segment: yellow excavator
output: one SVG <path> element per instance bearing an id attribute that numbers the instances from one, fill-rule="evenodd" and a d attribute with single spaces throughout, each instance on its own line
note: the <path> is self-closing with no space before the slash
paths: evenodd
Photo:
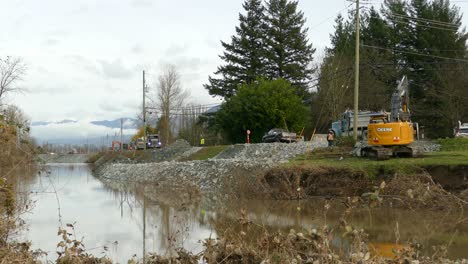
<path id="1" fill-rule="evenodd" d="M 396 157 L 413 157 L 413 149 L 409 146 L 414 140 L 414 136 L 415 132 L 414 125 L 411 121 L 410 117 L 409 102 L 408 81 L 406 76 L 404 76 L 392 96 L 391 103 L 391 111 L 390 115 L 386 114 L 371 117 L 367 130 L 367 146 L 361 149 L 361 156 L 379 160 L 386 160 L 393 156 Z"/>

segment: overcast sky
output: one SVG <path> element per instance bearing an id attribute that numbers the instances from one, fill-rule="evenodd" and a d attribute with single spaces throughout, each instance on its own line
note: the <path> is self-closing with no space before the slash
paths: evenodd
<path id="1" fill-rule="evenodd" d="M 242 11 L 242 0 L 97 0 L 8 0 L 1 3 L 0 20 L 2 31 L 0 35 L 0 56 L 11 55 L 23 57 L 28 66 L 28 72 L 23 83 L 30 92 L 9 98 L 21 107 L 33 121 L 70 119 L 79 120 L 98 120 L 135 116 L 141 103 L 142 69 L 147 71 L 150 86 L 154 86 L 154 81 L 163 65 L 173 62 L 181 73 L 183 87 L 190 91 L 193 104 L 210 104 L 220 101 L 209 95 L 202 86 L 221 62 L 218 56 L 223 51 L 219 40 L 228 41 L 238 23 L 238 13 Z M 301 0 L 299 4 L 307 19 L 310 39 L 317 51 L 317 57 L 329 42 L 329 35 L 333 30 L 334 19 L 340 11 L 344 14 L 350 2 L 342 0 Z M 458 3 L 463 13 L 468 13 L 468 3 Z M 465 16 L 464 25 L 468 25 L 468 20 Z"/>

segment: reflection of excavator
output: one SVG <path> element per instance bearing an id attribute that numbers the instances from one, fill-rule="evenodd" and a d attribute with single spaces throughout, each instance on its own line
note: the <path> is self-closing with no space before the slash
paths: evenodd
<path id="1" fill-rule="evenodd" d="M 408 85 L 408 81 L 405 75 L 392 95 L 391 106 L 391 111 L 390 116 L 386 115 L 381 115 L 372 117 L 368 126 L 367 137 L 368 146 L 361 149 L 361 155 L 381 160 L 385 160 L 392 156 L 407 157 L 413 157 L 413 150 L 408 145 L 414 141 L 414 131 L 413 124 L 410 119 Z"/>

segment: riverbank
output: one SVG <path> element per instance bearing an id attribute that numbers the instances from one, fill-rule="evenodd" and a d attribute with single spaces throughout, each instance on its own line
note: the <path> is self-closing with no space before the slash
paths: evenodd
<path id="1" fill-rule="evenodd" d="M 306 199 L 319 196 L 328 197 L 347 197 L 373 193 L 385 182 L 385 190 L 380 190 L 380 195 L 393 197 L 395 201 L 393 205 L 409 204 L 427 206 L 431 204 L 436 208 L 444 206 L 427 202 L 435 199 L 446 200 L 445 197 L 455 194 L 454 200 L 465 201 L 468 195 L 467 169 L 468 165 L 468 150 L 459 147 L 464 144 L 446 140 L 443 145 L 427 141 L 417 142 L 415 145 L 419 154 L 417 158 L 405 159 L 397 158 L 384 161 L 377 161 L 354 157 L 352 148 L 341 147 L 325 148 L 326 141 L 319 139 L 310 144 L 306 142 L 292 144 L 251 144 L 216 147 L 192 148 L 183 142 L 176 143 L 174 148 L 143 152 L 120 154 L 106 154 L 96 159 L 94 174 L 107 184 L 116 186 L 131 182 L 157 185 L 162 189 L 185 190 L 191 190 L 195 193 L 212 193 L 240 198 L 295 199 Z M 452 146 L 458 146 L 455 151 Z"/>
<path id="2" fill-rule="evenodd" d="M 417 261 L 421 263 L 462 263 L 447 259 L 466 258 L 461 249 L 466 243 L 467 222 L 462 212 L 466 210 L 460 197 L 461 189 L 440 188 L 424 166 L 433 162 L 421 159 L 441 160 L 448 153 L 438 152 L 424 155 L 419 158 L 380 162 L 353 158 L 348 148 L 311 148 L 306 143 L 294 144 L 259 144 L 196 148 L 182 148 L 183 142 L 178 142 L 180 152 L 168 147 L 165 154 L 157 151 L 113 153 L 98 157 L 94 171 L 108 191 L 103 190 L 95 179 L 89 180 L 82 172 L 90 169 L 86 166 L 81 169 L 71 168 L 69 173 L 57 173 L 70 165 L 51 165 L 51 178 L 61 175 L 56 182 L 71 183 L 72 187 L 83 191 L 87 199 L 79 199 L 85 211 L 95 210 L 105 212 L 96 205 L 118 205 L 117 210 L 107 210 L 118 215 L 117 220 L 128 213 L 130 220 L 145 214 L 139 208 L 147 208 L 147 219 L 162 219 L 164 223 L 148 222 L 148 234 L 161 234 L 155 241 L 173 241 L 146 257 L 148 263 L 197 263 L 202 259 L 207 263 L 237 263 L 240 259 L 254 263 L 287 263 L 295 259 L 296 263 L 388 263 Z M 196 226 L 206 230 L 196 251 L 181 250 L 188 236 L 187 229 Z M 87 258 L 95 263 L 111 263 L 105 258 L 95 258 L 79 244 L 75 252 L 64 256 L 79 263 Z M 61 186 L 60 200 L 62 205 L 81 196 Z M 461 159 L 452 158 L 449 168 L 460 174 L 464 159 L 462 155 Z M 83 219 L 73 219 L 65 223 L 78 222 L 78 229 L 90 232 Z M 388 252 L 397 249 L 391 256 L 397 259 L 388 259 L 376 251 L 386 247 Z M 458 254 L 445 255 L 444 246 L 457 249 Z M 92 248 L 96 244 L 90 235 L 84 243 Z M 56 197 L 51 193 L 52 213 L 56 210 Z M 427 228 L 435 230 L 433 235 L 425 236 Z M 414 233 L 414 226 L 424 226 L 423 230 Z M 445 174 L 440 167 L 435 167 L 439 175 Z M 162 156 L 171 157 L 164 161 L 156 162 Z M 102 217 L 91 220 L 96 226 Z M 419 240 L 426 247 L 410 242 Z M 463 150 L 454 151 L 444 150 L 455 155 Z M 57 241 L 51 233 L 54 249 Z M 74 233 L 73 227 L 68 227 L 68 233 Z M 129 239 L 118 238 L 120 244 Z M 73 204 L 74 212 L 81 206 Z M 465 189 L 463 184 L 451 183 Z M 74 181 L 71 175 L 80 175 Z M 131 234 L 140 234 L 137 229 Z M 114 202 L 106 201 L 110 196 Z M 437 250 L 430 249 L 437 244 Z M 355 220 L 364 216 L 365 220 Z M 212 236 L 209 230 L 215 230 Z M 109 197 L 102 197 L 107 192 Z"/>
<path id="3" fill-rule="evenodd" d="M 121 154 L 111 153 L 102 156 L 95 161 L 94 175 L 105 183 L 118 189 L 120 185 L 131 183 L 142 183 L 153 186 L 151 190 L 158 190 L 158 199 L 183 202 L 187 200 L 186 193 L 197 193 L 214 194 L 219 198 L 226 196 L 248 198 L 255 198 L 258 189 L 257 176 L 265 171 L 279 165 L 300 154 L 306 153 L 308 149 L 323 147 L 326 143 L 322 140 L 318 140 L 310 144 L 306 142 L 294 144 L 244 144 L 228 146 L 200 147 L 191 148 L 186 142 L 177 142 L 174 148 L 170 146 L 164 149 L 144 152 L 138 150 L 133 157 L 131 152 Z M 180 199 L 171 199 L 178 193 Z M 169 195 L 168 199 L 163 198 L 165 193 Z M 148 155 L 153 156 L 145 159 L 141 158 Z"/>
<path id="4" fill-rule="evenodd" d="M 25 174 L 30 173 L 35 171 L 34 153 L 35 149 L 32 143 L 27 141 L 21 141 L 19 145 L 14 131 L 6 130 L 0 131 L 0 140 L 1 144 L 0 151 L 0 263 L 33 263 L 34 257 L 29 247 L 29 243 L 19 243 L 10 239 L 15 232 L 24 224 L 19 218 L 20 214 L 25 211 L 25 204 L 18 200 L 18 182 L 15 176 L 18 171 L 24 172 Z"/>
<path id="5" fill-rule="evenodd" d="M 92 156 L 92 154 L 38 154 L 37 157 L 38 162 L 43 163 L 87 163 L 88 161 Z"/>

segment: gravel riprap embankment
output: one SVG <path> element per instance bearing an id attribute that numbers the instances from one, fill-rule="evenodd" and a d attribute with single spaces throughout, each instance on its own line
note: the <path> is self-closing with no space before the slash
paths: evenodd
<path id="1" fill-rule="evenodd" d="M 275 166 L 307 151 L 316 148 L 326 146 L 326 142 L 322 139 L 317 139 L 312 143 L 304 142 L 289 144 L 280 143 L 262 144 L 240 144 L 231 146 L 213 158 L 208 160 L 201 160 L 177 162 L 172 159 L 178 154 L 171 150 L 169 145 L 167 152 L 171 152 L 170 161 L 143 163 L 134 164 L 126 162 L 111 162 L 98 166 L 95 170 L 95 175 L 103 181 L 109 183 L 113 181 L 124 181 L 148 183 L 156 183 L 159 185 L 172 185 L 185 184 L 196 185 L 203 191 L 210 191 L 215 190 L 219 187 L 222 187 L 223 183 L 230 182 L 235 177 L 250 175 L 254 176 L 259 172 Z M 187 149 L 182 142 L 178 142 L 176 146 L 179 150 L 179 155 L 186 155 L 193 152 L 191 149 Z"/>

